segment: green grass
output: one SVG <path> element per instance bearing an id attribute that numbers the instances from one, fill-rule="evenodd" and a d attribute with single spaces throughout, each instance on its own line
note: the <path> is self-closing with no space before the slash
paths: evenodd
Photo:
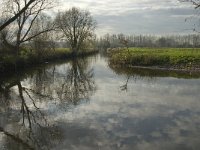
<path id="1" fill-rule="evenodd" d="M 184 69 L 182 68 L 200 67 L 200 49 L 184 48 L 129 48 L 129 50 L 125 49 L 117 50 L 110 53 L 110 60 L 111 64 L 118 65 L 122 65 L 141 66 L 155 66 L 164 67 L 171 68 L 169 67 Z"/>

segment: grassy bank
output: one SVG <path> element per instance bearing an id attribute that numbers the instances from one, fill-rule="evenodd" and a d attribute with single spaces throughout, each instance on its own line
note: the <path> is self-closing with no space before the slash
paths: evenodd
<path id="1" fill-rule="evenodd" d="M 129 48 L 129 50 L 125 49 L 118 49 L 110 50 L 109 57 L 110 55 L 110 61 L 111 65 L 130 66 L 138 66 L 145 67 L 160 68 L 171 69 L 171 70 L 175 69 L 180 70 L 200 70 L 200 49 L 180 48 Z"/>
<path id="2" fill-rule="evenodd" d="M 27 50 L 21 50 L 20 55 L 17 57 L 13 55 L 9 54 L 6 54 L 0 55 L 0 73 L 15 72 L 23 69 L 27 67 L 35 66 L 39 64 L 47 63 L 53 61 L 68 59 L 75 57 L 80 57 L 85 56 L 96 53 L 98 52 L 93 50 L 81 52 L 79 53 L 75 56 L 73 54 L 68 48 L 58 48 L 54 50 L 43 51 L 42 53 L 37 53 L 31 52 Z"/>

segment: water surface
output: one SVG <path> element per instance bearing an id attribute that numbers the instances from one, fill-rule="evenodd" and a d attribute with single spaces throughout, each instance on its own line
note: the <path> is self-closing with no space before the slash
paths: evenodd
<path id="1" fill-rule="evenodd" d="M 15 76 L 5 77 L 1 77 L 0 82 L 0 150 L 26 150 L 30 149 L 43 150 L 121 150 L 142 150 L 146 149 L 151 150 L 196 150 L 200 149 L 200 82 L 199 75 L 195 74 L 157 71 L 136 69 L 124 69 L 110 68 L 106 58 L 99 55 L 67 62 L 61 62 L 54 64 L 48 64 Z"/>

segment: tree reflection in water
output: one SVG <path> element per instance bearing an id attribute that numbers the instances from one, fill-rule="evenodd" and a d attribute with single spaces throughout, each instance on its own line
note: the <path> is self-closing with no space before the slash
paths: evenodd
<path id="1" fill-rule="evenodd" d="M 93 69 L 88 69 L 88 62 L 83 59 L 71 61 L 67 66 L 60 68 L 57 66 L 46 68 L 39 69 L 35 75 L 29 78 L 22 82 L 18 79 L 8 82 L 0 84 L 1 102 L 0 110 L 2 115 L 1 118 L 0 130 L 3 134 L 7 136 L 7 145 L 8 149 L 13 149 L 17 148 L 12 146 L 8 143 L 11 143 L 9 139 L 19 144 L 26 149 L 49 149 L 54 144 L 58 143 L 62 141 L 62 129 L 58 127 L 54 121 L 50 119 L 51 117 L 48 109 L 47 103 L 52 103 L 58 106 L 66 107 L 63 109 L 67 109 L 69 105 L 77 105 L 80 103 L 88 101 L 90 96 L 93 94 L 96 88 L 95 86 Z M 12 129 L 7 129 L 8 126 L 12 126 Z M 9 116 L 6 114 L 12 114 Z"/>
<path id="2" fill-rule="evenodd" d="M 123 91 L 127 91 L 128 89 L 128 85 L 130 81 L 130 79 L 135 82 L 138 80 L 146 80 L 151 83 L 156 81 L 158 77 L 169 77 L 182 78 L 186 79 L 195 78 L 199 78 L 200 76 L 200 74 L 197 72 L 188 73 L 188 72 L 172 70 L 171 71 L 162 69 L 157 69 L 157 70 L 149 68 L 137 68 L 131 67 L 133 68 L 127 67 L 128 68 L 124 67 L 116 66 L 109 64 L 109 66 L 116 74 L 121 75 L 126 75 L 126 79 L 124 84 L 120 86 L 120 89 Z"/>
<path id="3" fill-rule="evenodd" d="M 68 71 L 66 80 L 61 85 L 61 91 L 57 91 L 58 95 L 59 95 L 60 99 L 65 99 L 74 104 L 75 105 L 77 105 L 81 100 L 85 100 L 87 101 L 94 91 L 95 90 L 95 86 L 93 78 L 94 74 L 92 69 L 88 71 L 86 70 L 87 62 L 82 61 L 84 60 L 78 61 L 79 60 L 75 60 L 71 62 L 71 67 Z"/>
<path id="4" fill-rule="evenodd" d="M 127 76 L 127 80 L 126 80 L 125 84 L 124 84 L 121 86 L 120 87 L 121 91 L 127 91 L 128 89 L 128 84 L 130 77 L 131 76 Z"/>

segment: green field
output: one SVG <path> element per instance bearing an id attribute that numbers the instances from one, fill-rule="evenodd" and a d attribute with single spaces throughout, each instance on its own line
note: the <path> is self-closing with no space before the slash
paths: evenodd
<path id="1" fill-rule="evenodd" d="M 200 68 L 200 47 L 199 49 L 187 48 L 129 48 L 129 51 L 128 49 L 124 49 L 116 50 L 115 49 L 111 50 L 110 55 L 109 53 L 110 59 L 110 63 L 113 65 L 124 65 L 129 66 L 127 65 L 134 66 L 152 66 L 168 68 L 181 69 L 193 69 Z"/>

